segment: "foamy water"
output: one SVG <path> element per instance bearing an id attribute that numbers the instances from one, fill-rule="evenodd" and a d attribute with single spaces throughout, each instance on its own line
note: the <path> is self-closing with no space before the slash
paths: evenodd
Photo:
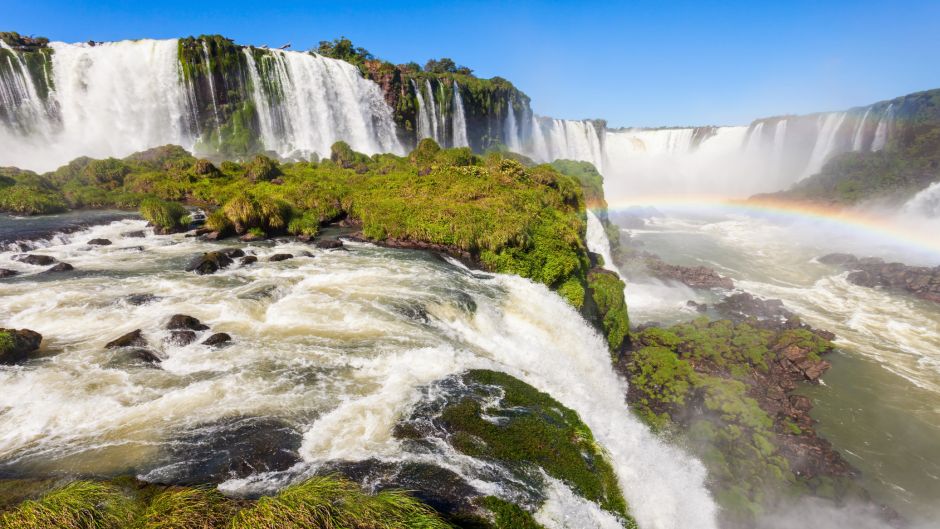
<path id="1" fill-rule="evenodd" d="M 43 357 L 23 366 L 0 368 L 0 459 L 17 472 L 78 471 L 102 473 L 151 470 L 173 436 L 195 426 L 238 416 L 274 417 L 286 421 L 304 434 L 300 454 L 306 466 L 333 460 L 433 458 L 490 493 L 500 493 L 499 483 L 482 483 L 474 462 L 444 454 L 411 454 L 392 436 L 392 428 L 421 397 L 423 387 L 469 368 L 495 368 L 520 378 L 577 411 L 612 458 L 624 494 L 640 525 L 649 528 L 714 527 L 715 506 L 704 487 L 705 471 L 699 462 L 660 442 L 628 412 L 624 403 L 625 385 L 612 371 L 605 343 L 578 313 L 547 288 L 517 277 L 479 275 L 422 253 L 351 244 L 350 251 L 325 251 L 294 242 L 241 246 L 260 258 L 250 267 L 234 266 L 211 276 L 198 276 L 182 270 L 191 257 L 218 245 L 175 236 L 121 237 L 121 233 L 143 229 L 142 221 L 122 221 L 61 237 L 35 251 L 73 264 L 77 271 L 61 276 L 37 274 L 41 269 L 11 260 L 12 252 L 0 253 L 0 267 L 20 269 L 24 275 L 0 283 L 0 326 L 32 329 L 44 335 Z M 555 527 L 604 527 L 609 518 L 592 503 L 573 501 L 555 487 L 540 517 Z M 165 344 L 167 319 L 175 313 L 190 314 L 212 328 L 200 334 L 227 332 L 233 336 L 233 345 L 216 350 L 196 343 L 182 347 Z M 138 327 L 163 360 L 159 369 L 117 362 L 103 344 Z M 139 292 L 158 296 L 155 302 L 136 307 L 124 299 Z M 297 257 L 277 263 L 265 262 L 268 255 L 287 252 Z M 116 244 L 92 248 L 86 242 L 101 236 Z M 225 484 L 229 492 L 252 483 L 246 480 Z M 586 508 L 595 522 L 575 521 Z M 427 312 L 427 319 L 414 317 L 415 308 Z"/>

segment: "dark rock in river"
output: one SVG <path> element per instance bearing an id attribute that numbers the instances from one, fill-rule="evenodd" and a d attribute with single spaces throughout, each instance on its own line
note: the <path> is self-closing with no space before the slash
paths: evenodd
<path id="1" fill-rule="evenodd" d="M 239 237 L 239 240 L 243 242 L 252 242 L 261 241 L 267 238 L 263 235 L 258 235 L 250 233 L 247 233 Z"/>
<path id="2" fill-rule="evenodd" d="M 104 348 L 109 349 L 124 347 L 147 347 L 147 340 L 142 336 L 142 332 L 140 329 L 136 329 L 106 344 Z"/>
<path id="3" fill-rule="evenodd" d="M 125 297 L 124 300 L 128 305 L 138 306 L 147 304 L 155 302 L 160 300 L 163 298 L 147 293 L 138 293 L 136 294 L 132 294 Z"/>
<path id="4" fill-rule="evenodd" d="M 222 333 L 216 333 L 212 335 L 201 343 L 204 345 L 216 347 L 228 344 L 232 339 L 230 335 L 224 332 Z"/>
<path id="5" fill-rule="evenodd" d="M 245 252 L 239 248 L 226 248 L 218 251 L 219 253 L 231 259 L 233 259 L 245 256 Z"/>
<path id="6" fill-rule="evenodd" d="M 186 267 L 186 271 L 193 271 L 200 275 L 212 274 L 223 268 L 230 266 L 233 262 L 231 258 L 221 252 L 214 251 L 206 253 L 193 259 Z"/>
<path id="7" fill-rule="evenodd" d="M 135 349 L 128 350 L 129 357 L 133 360 L 150 364 L 159 364 L 162 360 L 154 351 L 144 348 L 135 348 Z"/>
<path id="8" fill-rule="evenodd" d="M 112 241 L 102 238 L 96 238 L 88 241 L 87 244 L 94 246 L 104 246 L 111 245 Z"/>
<path id="9" fill-rule="evenodd" d="M 183 346 L 188 345 L 196 340 L 196 333 L 191 330 L 173 330 L 167 340 L 168 343 L 179 346 Z"/>
<path id="10" fill-rule="evenodd" d="M 14 276 L 18 274 L 18 272 L 13 270 L 0 268 L 0 278 L 6 278 Z"/>
<path id="11" fill-rule="evenodd" d="M 940 303 L 940 266 L 932 268 L 911 266 L 896 262 L 888 263 L 878 258 L 860 258 L 847 254 L 830 254 L 819 258 L 819 262 L 843 267 L 852 271 L 847 277 L 848 281 L 857 285 L 870 288 L 880 287 L 908 292 L 922 299 L 934 302 Z"/>
<path id="12" fill-rule="evenodd" d="M 58 262 L 55 258 L 50 256 L 34 254 L 21 254 L 13 256 L 13 260 L 36 266 L 48 266 Z"/>
<path id="13" fill-rule="evenodd" d="M 68 263 L 62 262 L 55 265 L 44 271 L 44 273 L 52 273 L 65 272 L 74 270 L 74 267 Z"/>
<path id="14" fill-rule="evenodd" d="M 374 459 L 359 461 L 342 461 L 327 463 L 317 470 L 319 475 L 339 474 L 354 482 L 359 483 L 371 493 L 375 493 L 390 489 L 407 490 L 414 496 L 439 512 L 448 516 L 481 514 L 475 503 L 483 494 L 455 472 L 429 463 L 417 462 L 385 462 Z"/>
<path id="15" fill-rule="evenodd" d="M 338 249 L 343 248 L 343 242 L 338 239 L 321 239 L 314 242 L 314 244 L 317 248 L 326 249 Z"/>
<path id="16" fill-rule="evenodd" d="M 125 238 L 143 238 L 146 236 L 145 231 L 141 230 L 132 231 L 126 232 L 121 233 L 121 236 Z"/>
<path id="17" fill-rule="evenodd" d="M 277 262 L 286 260 L 291 259 L 294 257 L 292 254 L 286 253 L 279 253 L 271 256 L 266 260 L 273 262 Z"/>
<path id="18" fill-rule="evenodd" d="M 246 256 L 241 259 L 241 265 L 244 266 L 250 265 L 256 263 L 258 260 L 256 256 L 250 255 L 251 256 Z"/>
<path id="19" fill-rule="evenodd" d="M 193 484 L 216 483 L 257 473 L 286 470 L 301 460 L 298 453 L 303 436 L 287 423 L 278 419 L 249 417 L 227 419 L 199 426 L 174 436 L 167 445 L 166 463 L 158 466 L 143 477 L 146 481 L 158 483 Z"/>
<path id="20" fill-rule="evenodd" d="M 209 327 L 203 324 L 197 319 L 191 316 L 180 314 L 176 314 L 171 317 L 166 327 L 168 330 L 183 330 L 200 331 L 209 329 Z"/>
<path id="21" fill-rule="evenodd" d="M 719 274 L 713 269 L 703 266 L 687 266 L 668 264 L 656 255 L 645 253 L 642 260 L 650 274 L 660 279 L 678 281 L 692 288 L 708 289 L 712 288 L 733 289 L 734 284 L 732 279 Z"/>
<path id="22" fill-rule="evenodd" d="M 38 349 L 42 340 L 42 336 L 37 332 L 27 329 L 6 329 L 0 328 L 0 364 L 4 364 L 9 365 L 24 361 L 28 358 L 29 354 Z"/>

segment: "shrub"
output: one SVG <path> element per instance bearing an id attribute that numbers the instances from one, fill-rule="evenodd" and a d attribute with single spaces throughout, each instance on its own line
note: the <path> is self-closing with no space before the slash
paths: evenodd
<path id="1" fill-rule="evenodd" d="M 84 481 L 77 481 L 46 494 L 37 500 L 25 500 L 14 509 L 0 514 L 0 526 L 10 529 L 122 529 L 130 526 L 133 518 L 132 502 L 117 488 L 109 484 Z"/>
<path id="2" fill-rule="evenodd" d="M 0 189 L 0 210 L 7 211 L 12 213 L 26 215 L 47 214 L 61 212 L 66 210 L 66 203 L 60 192 L 19 184 L 11 186 Z"/>
<path id="3" fill-rule="evenodd" d="M 175 202 L 170 202 L 154 198 L 149 198 L 141 202 L 140 209 L 141 215 L 153 225 L 165 230 L 173 230 L 183 228 L 182 218 L 188 215 L 188 211 L 181 205 Z"/>

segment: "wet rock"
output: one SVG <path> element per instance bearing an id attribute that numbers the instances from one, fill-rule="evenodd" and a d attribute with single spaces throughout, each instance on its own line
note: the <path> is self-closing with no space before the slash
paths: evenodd
<path id="1" fill-rule="evenodd" d="M 218 251 L 219 253 L 231 259 L 233 259 L 245 256 L 245 252 L 239 248 L 226 248 Z"/>
<path id="2" fill-rule="evenodd" d="M 334 239 L 321 239 L 314 242 L 314 244 L 317 248 L 324 249 L 336 249 L 343 248 L 343 242 L 338 239 Z"/>
<path id="3" fill-rule="evenodd" d="M 10 365 L 27 360 L 30 354 L 39 348 L 43 337 L 37 332 L 27 329 L 8 329 L 0 328 L 0 364 Z"/>
<path id="4" fill-rule="evenodd" d="M 173 330 L 166 341 L 172 345 L 183 346 L 188 345 L 196 341 L 196 333 L 191 330 Z"/>
<path id="5" fill-rule="evenodd" d="M 291 259 L 294 257 L 292 254 L 286 253 L 279 253 L 271 256 L 267 259 L 270 262 L 277 262 L 286 260 Z"/>
<path id="6" fill-rule="evenodd" d="M 266 238 L 264 235 L 260 235 L 249 233 L 247 233 L 239 237 L 239 240 L 243 242 L 254 242 L 263 240 Z"/>
<path id="7" fill-rule="evenodd" d="M 148 364 L 159 364 L 163 360 L 154 351 L 144 348 L 137 348 L 126 351 L 131 360 Z"/>
<path id="8" fill-rule="evenodd" d="M 786 309 L 782 301 L 778 299 L 765 299 L 757 297 L 745 292 L 740 292 L 726 297 L 717 303 L 713 307 L 718 314 L 737 323 L 745 321 L 755 321 L 764 323 L 768 326 L 785 328 L 789 320 L 798 319 L 796 314 Z"/>
<path id="9" fill-rule="evenodd" d="M 18 274 L 18 272 L 13 270 L 0 268 L 0 279 L 5 278 L 12 277 Z"/>
<path id="10" fill-rule="evenodd" d="M 44 271 L 44 273 L 54 273 L 65 272 L 74 270 L 74 267 L 70 263 L 61 262 L 51 267 Z"/>
<path id="11" fill-rule="evenodd" d="M 210 241 L 216 241 L 221 239 L 222 237 L 222 233 L 218 231 L 213 231 L 208 233 L 201 237 L 203 240 Z"/>
<path id="12" fill-rule="evenodd" d="M 836 265 L 852 271 L 847 277 L 848 281 L 859 286 L 870 288 L 885 288 L 901 291 L 905 291 L 919 298 L 934 302 L 940 303 L 940 266 L 931 268 L 912 266 L 897 262 L 887 263 L 879 258 L 859 258 L 846 254 L 832 254 L 819 258 L 820 262 Z"/>
<path id="13" fill-rule="evenodd" d="M 125 297 L 124 300 L 128 305 L 138 306 L 147 304 L 155 302 L 160 300 L 163 298 L 147 293 L 135 293 L 137 294 L 132 294 Z"/>
<path id="14" fill-rule="evenodd" d="M 688 300 L 686 304 L 687 306 L 696 310 L 697 312 L 704 313 L 708 310 L 708 305 L 704 303 L 699 303 L 693 300 Z"/>
<path id="15" fill-rule="evenodd" d="M 185 271 L 191 271 L 195 272 L 199 275 L 205 275 L 214 273 L 223 268 L 230 266 L 233 262 L 231 258 L 220 252 L 219 251 L 208 252 L 191 260 L 187 266 Z"/>
<path id="16" fill-rule="evenodd" d="M 418 303 L 402 303 L 395 306 L 395 311 L 410 319 L 422 323 L 429 323 L 430 319 L 429 315 L 425 307 Z"/>
<path id="17" fill-rule="evenodd" d="M 148 345 L 146 339 L 142 336 L 142 332 L 140 329 L 136 329 L 106 344 L 104 348 L 109 349 L 125 347 L 145 347 Z"/>
<path id="18" fill-rule="evenodd" d="M 256 256 L 250 255 L 251 256 L 246 256 L 242 258 L 240 262 L 242 266 L 247 266 L 256 263 L 258 260 Z"/>
<path id="19" fill-rule="evenodd" d="M 200 331 L 209 329 L 209 327 L 203 324 L 197 319 L 191 316 L 180 314 L 176 314 L 171 317 L 166 327 L 168 330 L 183 330 Z"/>
<path id="20" fill-rule="evenodd" d="M 818 262 L 825 264 L 841 266 L 853 265 L 858 262 L 858 258 L 854 255 L 842 253 L 833 253 L 817 258 Z"/>
<path id="21" fill-rule="evenodd" d="M 191 231 L 185 234 L 185 237 L 189 238 L 196 237 L 201 237 L 213 233 L 212 229 L 202 227 L 204 228 L 199 228 Z"/>
<path id="22" fill-rule="evenodd" d="M 165 463 L 159 465 L 144 476 L 145 481 L 159 483 L 190 484 L 216 483 L 257 473 L 286 470 L 301 460 L 298 453 L 302 438 L 302 434 L 280 419 L 250 417 L 246 418 L 230 418 L 199 426 L 172 436 L 171 441 L 167 443 Z"/>
<path id="23" fill-rule="evenodd" d="M 48 266 L 57 262 L 56 258 L 50 256 L 35 254 L 21 254 L 13 256 L 13 260 L 36 266 Z"/>
<path id="24" fill-rule="evenodd" d="M 707 289 L 715 288 L 728 289 L 734 288 L 734 284 L 732 279 L 721 275 L 713 269 L 703 266 L 687 266 L 668 264 L 656 255 L 643 253 L 643 261 L 650 274 L 660 279 L 678 281 L 692 288 Z"/>
<path id="25" fill-rule="evenodd" d="M 144 238 L 146 235 L 145 231 L 141 230 L 132 231 L 126 232 L 121 233 L 121 236 L 125 238 Z"/>
<path id="26" fill-rule="evenodd" d="M 96 238 L 88 241 L 87 244 L 94 246 L 107 246 L 112 244 L 112 241 L 102 238 Z"/>
<path id="27" fill-rule="evenodd" d="M 224 333 L 216 333 L 212 335 L 204 341 L 203 340 L 202 345 L 217 347 L 225 345 L 231 342 L 232 338 L 229 334 L 222 332 Z"/>
<path id="28" fill-rule="evenodd" d="M 484 495 L 457 473 L 433 464 L 420 462 L 385 462 L 374 459 L 359 461 L 338 461 L 325 464 L 318 470 L 318 474 L 323 475 L 339 474 L 354 482 L 360 483 L 364 487 L 374 493 L 390 489 L 407 490 L 413 495 L 439 512 L 448 516 L 478 514 L 478 509 L 474 501 Z"/>

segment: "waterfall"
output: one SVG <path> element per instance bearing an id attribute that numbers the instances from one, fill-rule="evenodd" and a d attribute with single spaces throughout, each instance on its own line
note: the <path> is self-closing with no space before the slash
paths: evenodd
<path id="1" fill-rule="evenodd" d="M 267 95 L 264 90 L 264 85 L 259 74 L 258 66 L 255 61 L 252 49 L 246 47 L 242 50 L 246 59 L 247 67 L 252 85 L 251 90 L 252 99 L 258 116 L 262 143 L 267 147 L 278 151 L 283 149 L 282 144 L 275 132 L 274 123 L 273 119 L 274 115 Z"/>
<path id="2" fill-rule="evenodd" d="M 745 146 L 745 150 L 751 153 L 759 152 L 763 148 L 762 135 L 764 124 L 764 122 L 758 122 L 749 132 Z"/>
<path id="3" fill-rule="evenodd" d="M 601 255 L 604 261 L 604 268 L 608 270 L 617 273 L 620 277 L 620 273 L 612 258 L 610 250 L 610 243 L 607 237 L 603 224 L 597 216 L 592 210 L 587 209 L 587 227 L 586 240 L 588 248 L 591 252 Z"/>
<path id="4" fill-rule="evenodd" d="M 415 81 L 412 78 L 411 84 L 415 94 L 418 106 L 416 114 L 417 114 L 417 139 L 431 138 L 432 134 L 430 122 L 428 115 L 428 109 L 426 105 L 422 94 Z"/>
<path id="5" fill-rule="evenodd" d="M 803 176 L 810 176 L 819 172 L 819 171 L 832 154 L 838 132 L 846 118 L 847 113 L 843 112 L 837 113 L 830 113 L 822 115 L 817 119 L 818 129 L 815 144 Z"/>
<path id="6" fill-rule="evenodd" d="M 28 134 L 34 132 L 47 137 L 49 130 L 48 111 L 45 104 L 41 98 L 26 64 L 18 52 L 0 40 L 0 49 L 9 53 L 6 58 L 7 66 L 6 70 L 0 66 L 0 119 L 6 123 L 18 134 Z M 49 81 L 46 77 L 46 85 L 49 86 Z M 1 61 L 4 54 L 0 54 Z"/>
<path id="7" fill-rule="evenodd" d="M 872 152 L 880 151 L 884 148 L 887 142 L 889 124 L 893 116 L 893 104 L 889 104 L 877 126 L 873 140 L 870 148 Z"/>
<path id="8" fill-rule="evenodd" d="M 506 114 L 504 129 L 505 146 L 511 151 L 516 152 L 520 152 L 522 147 L 519 140 L 520 132 L 517 125 L 515 113 L 512 100 L 508 100 Z"/>
<path id="9" fill-rule="evenodd" d="M 594 122 L 589 120 L 565 120 L 540 117 L 533 115 L 528 136 L 516 141 L 522 153 L 540 162 L 549 162 L 559 159 L 567 159 L 591 162 L 598 170 L 602 170 L 604 159 L 603 133 Z"/>
<path id="10" fill-rule="evenodd" d="M 467 129 L 465 111 L 458 83 L 455 80 L 453 84 L 454 96 L 453 129 L 453 147 L 469 147 L 469 143 Z"/>
<path id="11" fill-rule="evenodd" d="M 786 144 L 786 138 L 788 122 L 786 119 L 782 119 L 775 125 L 773 140 L 773 153 L 772 157 L 774 166 L 778 168 L 778 173 L 783 170 L 782 162 L 784 155 L 784 148 Z"/>
<path id="12" fill-rule="evenodd" d="M 934 219 L 940 218 L 940 182 L 935 182 L 919 192 L 902 206 L 902 212 L 909 215 L 914 215 Z"/>
<path id="13" fill-rule="evenodd" d="M 871 112 L 871 107 L 868 107 L 859 123 L 853 136 L 852 147 L 852 151 L 863 151 L 863 144 L 865 129 L 865 125 L 868 117 Z"/>
<path id="14" fill-rule="evenodd" d="M 206 77 L 208 80 L 210 91 L 210 97 L 215 121 L 215 125 L 221 141 L 221 127 L 222 123 L 219 113 L 217 101 L 217 93 L 214 80 L 215 75 L 207 42 L 204 40 L 201 41 L 206 67 Z"/>
<path id="15" fill-rule="evenodd" d="M 437 106 L 435 100 L 435 94 L 430 80 L 426 80 L 425 84 L 428 96 L 429 107 L 428 110 L 429 114 L 428 115 L 431 126 L 431 136 L 438 144 L 442 144 L 441 129 Z"/>

